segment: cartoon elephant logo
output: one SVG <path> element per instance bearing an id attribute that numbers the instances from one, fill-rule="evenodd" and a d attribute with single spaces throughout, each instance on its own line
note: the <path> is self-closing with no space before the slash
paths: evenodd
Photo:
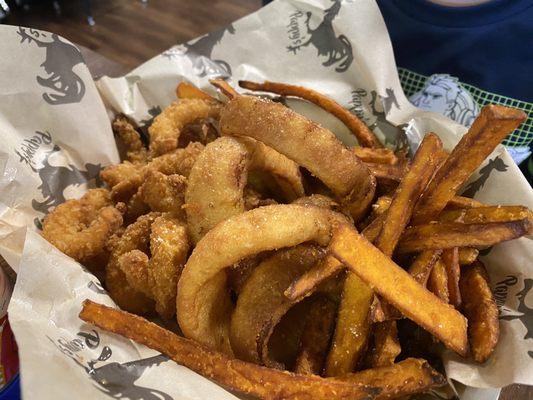
<path id="1" fill-rule="evenodd" d="M 83 57 L 78 49 L 73 45 L 61 40 L 57 34 L 50 34 L 31 29 L 19 27 L 18 34 L 21 38 L 21 44 L 27 41 L 35 43 L 38 47 L 46 49 L 45 61 L 40 65 L 44 70 L 47 76 L 37 76 L 37 82 L 48 91 L 42 94 L 43 98 L 48 104 L 55 105 L 77 103 L 81 101 L 85 93 L 85 84 L 79 75 L 76 74 L 73 70 L 76 65 L 84 63 Z"/>

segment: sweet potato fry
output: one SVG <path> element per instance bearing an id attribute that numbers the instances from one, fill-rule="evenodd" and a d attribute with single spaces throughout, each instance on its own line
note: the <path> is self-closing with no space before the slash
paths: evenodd
<path id="1" fill-rule="evenodd" d="M 304 99 L 317 105 L 335 116 L 345 124 L 356 138 L 361 146 L 376 148 L 383 147 L 372 131 L 355 115 L 332 99 L 316 91 L 300 86 L 266 81 L 262 83 L 240 80 L 238 85 L 246 89 L 273 93 L 285 96 L 292 96 Z"/>
<path id="2" fill-rule="evenodd" d="M 432 388 L 443 386 L 446 382 L 445 378 L 431 367 L 427 361 L 422 359 L 409 358 L 393 365 L 377 368 L 369 369 L 346 375 L 335 379 L 349 382 L 353 382 L 365 385 L 382 387 L 383 391 L 375 398 L 379 400 L 397 398 L 408 395 L 425 392 Z"/>
<path id="3" fill-rule="evenodd" d="M 431 271 L 427 284 L 427 288 L 445 303 L 449 303 L 448 277 L 446 272 L 446 268 L 442 260 L 438 260 Z"/>
<path id="4" fill-rule="evenodd" d="M 466 248 L 459 248 L 459 264 L 462 265 L 469 265 L 473 263 L 477 258 L 479 254 L 479 250 L 478 249 L 465 247 Z"/>
<path id="5" fill-rule="evenodd" d="M 532 220 L 527 219 L 514 221 L 504 222 L 474 224 L 452 223 L 435 223 L 416 226 L 407 228 L 400 241 L 397 250 L 398 254 L 410 253 L 433 249 L 442 249 L 456 247 L 469 247 L 484 248 L 509 240 L 515 239 L 522 236 L 531 234 L 533 230 Z"/>
<path id="6" fill-rule="evenodd" d="M 393 165 L 389 164 L 384 164 L 369 162 L 364 161 L 364 163 L 369 169 L 376 178 L 378 184 L 384 185 L 388 188 L 393 188 L 398 185 L 404 175 L 405 171 L 405 165 L 398 163 Z"/>
<path id="7" fill-rule="evenodd" d="M 295 400 L 305 398 L 329 400 L 333 398 L 366 399 L 372 398 L 382 392 L 391 391 L 391 387 L 373 387 L 358 383 L 357 380 L 369 380 L 377 377 L 347 377 L 345 382 L 313 376 L 306 376 L 264 367 L 231 358 L 223 354 L 206 348 L 189 339 L 181 337 L 138 316 L 86 300 L 80 315 L 81 319 L 100 328 L 120 335 L 163 353 L 176 362 L 230 389 L 264 399 L 290 399 Z M 392 382 L 392 387 L 399 386 L 399 383 Z"/>
<path id="8" fill-rule="evenodd" d="M 469 208 L 473 208 L 485 206 L 485 204 L 473 199 L 467 197 L 461 196 L 454 196 L 447 204 L 445 208 L 447 210 L 458 209 Z"/>
<path id="9" fill-rule="evenodd" d="M 185 98 L 190 99 L 192 98 L 213 101 L 217 100 L 207 93 L 195 86 L 187 82 L 182 81 L 177 85 L 176 89 L 176 93 L 177 97 L 181 99 Z"/>
<path id="10" fill-rule="evenodd" d="M 444 250 L 442 256 L 442 260 L 446 270 L 448 291 L 449 295 L 449 302 L 457 308 L 459 308 L 461 304 L 461 296 L 459 288 L 460 269 L 459 260 L 458 247 L 453 248 Z"/>
<path id="11" fill-rule="evenodd" d="M 391 149 L 385 148 L 376 148 L 356 146 L 351 148 L 354 153 L 364 162 L 374 163 L 379 164 L 386 164 L 393 165 L 398 164 L 398 158 Z"/>
<path id="12" fill-rule="evenodd" d="M 320 296 L 315 299 L 307 316 L 303 334 L 301 338 L 300 350 L 295 363 L 294 372 L 305 375 L 320 375 L 322 371 L 333 332 L 337 307 L 333 301 L 324 296 Z"/>
<path id="13" fill-rule="evenodd" d="M 235 89 L 224 80 L 222 79 L 213 79 L 209 80 L 210 84 L 217 88 L 223 94 L 230 99 L 239 96 L 239 93 L 235 91 Z"/>
<path id="14" fill-rule="evenodd" d="M 390 320 L 388 321 L 378 322 L 373 325 L 373 345 L 369 357 L 369 364 L 371 368 L 393 365 L 396 358 L 401 353 L 401 348 L 398 337 L 398 332 L 395 320 Z"/>
<path id="15" fill-rule="evenodd" d="M 381 232 L 374 242 L 376 246 L 386 255 L 390 257 L 394 250 L 402 233 L 407 225 L 411 217 L 415 203 L 422 193 L 442 160 L 439 150 L 442 150 L 442 143 L 438 136 L 432 133 L 430 133 L 425 136 L 416 153 L 409 169 L 406 173 L 393 196 L 392 201 L 386 213 Z"/>
<path id="16" fill-rule="evenodd" d="M 529 219 L 533 224 L 533 212 L 526 207 L 522 206 L 482 206 L 482 207 L 459 209 L 442 212 L 438 219 L 441 222 L 454 222 L 467 224 L 501 222 L 505 222 Z"/>
<path id="17" fill-rule="evenodd" d="M 489 285 L 488 275 L 484 265 L 478 261 L 472 265 L 464 267 L 461 272 L 460 287 L 463 300 L 463 310 L 468 320 L 468 333 L 471 352 L 475 361 L 482 363 L 486 361 L 492 353 L 498 341 L 499 335 L 499 330 L 498 309 Z"/>
<path id="18" fill-rule="evenodd" d="M 370 309 L 373 300 L 374 294 L 370 287 L 355 274 L 348 273 L 344 286 L 333 339 L 330 351 L 327 358 L 325 370 L 325 375 L 330 377 L 342 375 L 353 371 L 366 349 L 368 338 L 370 331 Z"/>
<path id="19" fill-rule="evenodd" d="M 427 281 L 432 270 L 435 265 L 441 256 L 442 252 L 441 250 L 429 250 L 420 253 L 413 262 L 410 266 L 408 270 L 409 274 L 421 285 L 426 286 Z"/>
<path id="20" fill-rule="evenodd" d="M 429 222 L 441 212 L 456 193 L 459 188 L 470 176 L 474 171 L 505 137 L 523 122 L 527 117 L 523 111 L 496 105 L 489 105 L 482 108 L 480 113 L 469 130 L 463 137 L 443 164 L 439 169 L 429 185 L 427 190 L 417 204 L 412 224 L 421 224 Z"/>
<path id="21" fill-rule="evenodd" d="M 332 254 L 342 262 L 387 301 L 395 307 L 405 316 L 419 325 L 439 339 L 449 348 L 464 356 L 468 349 L 466 333 L 467 326 L 466 319 L 451 306 L 444 303 L 418 283 L 405 271 L 398 266 L 353 229 L 346 225 L 339 226 L 330 243 L 329 248 Z"/>

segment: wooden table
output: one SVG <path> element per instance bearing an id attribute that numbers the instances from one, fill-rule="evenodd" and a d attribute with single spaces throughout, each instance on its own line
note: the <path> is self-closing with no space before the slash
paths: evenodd
<path id="1" fill-rule="evenodd" d="M 125 67 L 85 47 L 80 46 L 80 49 L 83 55 L 87 65 L 93 76 L 96 79 L 104 75 L 115 77 L 120 76 L 128 72 Z M 511 385 L 502 390 L 499 400 L 528 400 L 533 399 L 533 386 L 517 385 Z"/>

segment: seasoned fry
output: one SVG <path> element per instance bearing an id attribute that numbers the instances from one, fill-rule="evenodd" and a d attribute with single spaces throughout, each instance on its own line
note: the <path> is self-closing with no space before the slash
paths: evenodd
<path id="1" fill-rule="evenodd" d="M 398 254 L 410 253 L 433 249 L 443 249 L 455 247 L 471 247 L 484 248 L 509 240 L 515 239 L 525 235 L 530 235 L 533 230 L 533 225 L 531 219 L 525 219 L 516 221 L 481 224 L 445 223 L 434 223 L 407 228 L 400 241 L 397 250 Z"/>
<path id="2" fill-rule="evenodd" d="M 474 248 L 459 248 L 459 264 L 462 265 L 469 265 L 473 263 L 477 258 L 479 254 L 479 250 Z"/>
<path id="3" fill-rule="evenodd" d="M 464 267 L 461 272 L 460 288 L 463 299 L 463 310 L 468 320 L 468 333 L 471 352 L 475 361 L 482 363 L 487 360 L 494 350 L 499 338 L 499 330 L 498 309 L 493 295 L 490 289 L 488 275 L 484 265 L 478 261 L 472 265 Z"/>
<path id="4" fill-rule="evenodd" d="M 496 105 L 489 105 L 483 107 L 480 113 L 467 133 L 461 139 L 444 163 L 439 169 L 429 185 L 427 190 L 417 204 L 412 224 L 421 224 L 430 222 L 441 212 L 456 193 L 459 188 L 470 176 L 474 171 L 505 137 L 522 123 L 527 117 L 523 111 Z"/>
<path id="5" fill-rule="evenodd" d="M 247 179 L 248 150 L 243 144 L 231 137 L 221 137 L 207 145 L 204 150 L 198 157 L 191 171 L 185 193 L 185 209 L 191 238 L 195 244 L 211 229 L 220 222 L 230 217 L 244 212 L 244 189 Z"/>
<path id="6" fill-rule="evenodd" d="M 335 324 L 335 318 L 337 307 L 333 301 L 324 296 L 320 296 L 315 299 L 307 316 L 306 322 L 301 340 L 299 352 L 295 363 L 294 372 L 305 375 L 321 375 Z"/>
<path id="7" fill-rule="evenodd" d="M 226 286 L 226 269 L 243 258 L 265 251 L 294 246 L 304 242 L 312 241 L 324 246 L 328 243 L 333 225 L 347 221 L 343 216 L 322 208 L 293 205 L 273 205 L 258 208 L 230 218 L 220 223 L 206 234 L 197 244 L 187 262 L 178 285 L 177 308 L 178 322 L 185 336 L 192 338 L 204 344 L 231 354 L 229 335 L 230 312 L 233 307 Z"/>
<path id="8" fill-rule="evenodd" d="M 211 83 L 210 84 L 216 87 L 222 93 L 227 97 L 230 99 L 239 96 L 239 93 L 235 91 L 232 86 L 228 84 L 225 80 L 221 79 L 212 79 L 208 81 Z"/>
<path id="9" fill-rule="evenodd" d="M 316 376 L 302 375 L 263 367 L 228 357 L 224 354 L 206 348 L 189 339 L 181 337 L 138 316 L 85 300 L 80 316 L 81 319 L 100 328 L 123 336 L 165 354 L 176 362 L 230 389 L 264 399 L 303 399 L 330 400 L 334 398 L 343 398 L 357 400 L 366 400 L 383 391 L 381 387 L 373 387 L 357 383 L 357 379 L 366 380 L 374 379 L 378 380 L 379 376 L 348 377 L 346 382 L 321 378 Z M 404 386 L 394 380 L 391 385 L 383 389 L 385 393 L 394 392 Z M 435 377 L 433 385 L 439 385 L 438 381 Z"/>
<path id="10" fill-rule="evenodd" d="M 423 286 L 426 286 L 427 281 L 432 270 L 435 265 L 441 256 L 443 250 L 429 250 L 420 253 L 413 262 L 410 266 L 408 270 L 409 274 L 413 277 L 413 279 Z"/>
<path id="11" fill-rule="evenodd" d="M 431 271 L 427 284 L 427 288 L 445 303 L 449 303 L 448 277 L 446 272 L 446 268 L 442 260 L 438 260 Z"/>
<path id="12" fill-rule="evenodd" d="M 533 212 L 526 207 L 522 206 L 484 206 L 474 208 L 460 209 L 445 211 L 441 213 L 438 219 L 441 222 L 454 222 L 468 224 L 517 221 L 529 219 L 533 224 Z"/>
<path id="13" fill-rule="evenodd" d="M 398 158 L 391 149 L 383 148 L 379 148 L 363 147 L 358 146 L 350 148 L 356 155 L 356 156 L 366 163 L 385 164 L 395 165 L 399 162 Z"/>
<path id="14" fill-rule="evenodd" d="M 332 343 L 326 362 L 325 375 L 330 377 L 342 375 L 352 372 L 361 358 L 366 348 L 370 331 L 370 308 L 374 295 L 373 290 L 354 273 L 349 273 L 346 278 Z"/>
<path id="15" fill-rule="evenodd" d="M 268 353 L 268 342 L 276 326 L 281 319 L 295 303 L 288 300 L 283 293 L 290 282 L 313 266 L 324 255 L 324 251 L 316 246 L 305 244 L 291 248 L 280 250 L 270 257 L 260 263 L 254 270 L 244 285 L 239 295 L 235 308 L 231 317 L 229 336 L 232 349 L 235 355 L 242 360 L 263 364 L 272 367 L 284 368 L 284 366 L 271 359 Z"/>
<path id="16" fill-rule="evenodd" d="M 405 316 L 421 326 L 440 340 L 448 347 L 461 355 L 465 355 L 468 349 L 466 333 L 467 326 L 466 319 L 450 305 L 445 304 L 419 284 L 405 271 L 398 266 L 354 230 L 347 225 L 341 225 L 337 229 L 329 246 L 331 253 L 368 284 L 380 295 L 400 311 Z"/>
<path id="17" fill-rule="evenodd" d="M 187 82 L 180 82 L 176 88 L 176 96 L 180 99 L 196 99 L 212 101 L 216 101 L 217 100 L 207 93 L 195 86 Z"/>
<path id="18" fill-rule="evenodd" d="M 407 395 L 426 392 L 431 389 L 445 385 L 446 381 L 444 377 L 432 368 L 426 360 L 420 359 L 409 358 L 395 364 L 378 368 L 369 369 L 335 378 L 337 380 L 351 382 L 371 386 L 378 386 L 383 388 L 376 398 L 379 400 L 397 398 L 402 398 Z"/>
<path id="19" fill-rule="evenodd" d="M 228 102 L 221 115 L 220 126 L 222 134 L 240 136 L 247 135 L 268 145 L 307 169 L 327 185 L 348 209 L 356 222 L 362 217 L 369 207 L 375 193 L 375 179 L 357 157 L 338 140 L 333 133 L 282 105 L 263 99 L 255 98 L 248 96 L 238 96 Z"/>
<path id="20" fill-rule="evenodd" d="M 473 208 L 485 206 L 485 204 L 470 198 L 461 196 L 454 196 L 447 204 L 445 208 L 449 210 L 454 209 Z"/>
<path id="21" fill-rule="evenodd" d="M 396 321 L 391 320 L 375 323 L 373 326 L 373 345 L 370 351 L 369 364 L 371 368 L 390 366 L 393 365 L 396 358 L 401 353 L 401 348 L 398 337 L 398 329 L 397 331 Z"/>
<path id="22" fill-rule="evenodd" d="M 444 250 L 441 258 L 446 270 L 447 278 L 447 282 L 449 298 L 449 302 L 457 308 L 459 308 L 461 304 L 461 295 L 459 289 L 460 267 L 459 261 L 458 248 L 454 247 L 455 248 L 446 249 Z"/>
<path id="23" fill-rule="evenodd" d="M 266 81 L 262 83 L 240 80 L 238 85 L 246 89 L 273 93 L 284 96 L 292 96 L 304 99 L 317 105 L 335 116 L 345 124 L 356 138 L 361 146 L 375 148 L 380 148 L 382 145 L 372 131 L 354 114 L 340 105 L 334 100 L 316 91 L 300 86 Z"/>
<path id="24" fill-rule="evenodd" d="M 426 187 L 429 181 L 442 160 L 439 156 L 439 152 L 442 148 L 442 144 L 439 138 L 434 134 L 430 133 L 425 136 L 416 153 L 409 169 L 403 178 L 394 195 L 391 204 L 387 210 L 382 229 L 374 243 L 383 253 L 391 257 L 400 237 L 411 217 L 415 203 Z"/>

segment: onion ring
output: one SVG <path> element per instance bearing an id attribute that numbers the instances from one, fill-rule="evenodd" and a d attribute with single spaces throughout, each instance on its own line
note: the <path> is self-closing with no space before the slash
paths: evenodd
<path id="1" fill-rule="evenodd" d="M 246 96 L 238 96 L 229 101 L 221 113 L 220 126 L 222 134 L 236 136 L 248 136 L 260 141 L 273 148 L 307 169 L 327 185 L 349 210 L 356 222 L 366 213 L 374 196 L 376 185 L 375 178 L 353 152 L 345 147 L 336 137 L 333 133 L 282 105 L 263 99 Z"/>
<path id="2" fill-rule="evenodd" d="M 233 307 L 227 290 L 225 269 L 231 266 L 241 259 L 266 250 L 271 250 L 298 245 L 303 242 L 312 241 L 325 246 L 329 241 L 332 228 L 336 221 L 345 221 L 344 217 L 325 209 L 292 205 L 273 205 L 255 209 L 233 217 L 221 223 L 207 233 L 198 243 L 188 260 L 178 284 L 177 311 L 179 325 L 185 335 L 213 348 L 218 349 L 228 354 L 232 353 L 229 338 L 230 313 Z"/>

